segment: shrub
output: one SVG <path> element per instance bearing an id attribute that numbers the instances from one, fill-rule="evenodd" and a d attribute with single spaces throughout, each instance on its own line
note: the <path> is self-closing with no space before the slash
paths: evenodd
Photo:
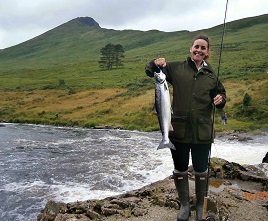
<path id="1" fill-rule="evenodd" d="M 250 95 L 247 93 L 244 95 L 243 102 L 243 106 L 246 107 L 250 106 L 251 104 L 251 99 L 252 99 Z"/>
<path id="2" fill-rule="evenodd" d="M 91 128 L 96 126 L 96 123 L 94 122 L 86 122 L 84 125 L 85 128 Z"/>
<path id="3" fill-rule="evenodd" d="M 65 87 L 65 81 L 63 79 L 59 79 L 58 81 L 59 85 L 59 87 Z"/>

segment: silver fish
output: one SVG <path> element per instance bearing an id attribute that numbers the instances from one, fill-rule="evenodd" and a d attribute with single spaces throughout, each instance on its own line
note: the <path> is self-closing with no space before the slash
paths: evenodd
<path id="1" fill-rule="evenodd" d="M 166 76 L 161 69 L 159 73 L 154 72 L 155 84 L 155 106 L 161 131 L 162 133 L 162 140 L 159 145 L 157 149 L 169 148 L 175 150 L 175 148 L 171 141 L 170 141 L 168 136 L 169 132 L 169 131 L 173 131 L 173 128 L 171 124 L 171 115 L 172 109 L 171 111 L 170 97 L 168 85 L 166 80 Z"/>

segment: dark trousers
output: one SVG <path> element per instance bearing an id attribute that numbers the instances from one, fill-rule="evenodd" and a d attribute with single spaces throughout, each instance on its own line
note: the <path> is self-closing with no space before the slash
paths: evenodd
<path id="1" fill-rule="evenodd" d="M 191 150 L 192 161 L 193 167 L 195 172 L 201 172 L 201 173 L 206 171 L 208 167 L 208 158 L 211 147 L 211 144 L 195 144 L 183 143 L 173 142 L 174 146 L 175 146 L 176 150 L 171 150 L 171 152 L 174 164 L 174 168 L 179 171 L 182 172 L 188 170 L 189 162 L 190 152 Z"/>

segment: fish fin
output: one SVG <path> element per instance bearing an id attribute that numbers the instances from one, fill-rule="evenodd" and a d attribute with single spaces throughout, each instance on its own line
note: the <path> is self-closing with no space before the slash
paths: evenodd
<path id="1" fill-rule="evenodd" d="M 155 113 L 153 114 L 158 114 L 156 103 L 156 100 L 153 106 L 152 111 Z"/>
<path id="2" fill-rule="evenodd" d="M 167 148 L 171 149 L 176 150 L 176 149 L 173 144 L 170 140 L 167 142 L 165 142 L 162 140 L 157 149 L 162 149 Z"/>
<path id="3" fill-rule="evenodd" d="M 164 83 L 165 90 L 169 90 L 168 87 L 166 80 Z"/>
<path id="4" fill-rule="evenodd" d="M 172 124 L 170 123 L 169 127 L 169 131 L 174 131 Z"/>

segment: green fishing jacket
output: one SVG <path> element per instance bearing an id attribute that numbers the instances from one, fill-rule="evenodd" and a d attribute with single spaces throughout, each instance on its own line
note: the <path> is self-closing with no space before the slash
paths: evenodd
<path id="1" fill-rule="evenodd" d="M 212 123 L 213 99 L 218 93 L 224 98 L 221 104 L 216 106 L 216 108 L 224 108 L 226 101 L 226 93 L 223 85 L 217 78 L 216 74 L 208 63 L 204 63 L 203 67 L 199 70 L 197 69 L 195 64 L 189 56 L 186 61 L 181 61 L 167 62 L 167 66 L 162 70 L 166 75 L 166 80 L 173 86 L 173 93 L 172 108 L 173 112 L 171 118 L 171 122 L 174 130 L 169 132 L 169 137 L 171 141 L 186 143 L 205 144 L 213 143 L 214 138 L 214 134 L 212 135 L 214 131 Z M 145 71 L 148 76 L 153 77 L 155 72 L 159 72 L 159 68 L 155 66 L 153 59 L 145 66 Z"/>

